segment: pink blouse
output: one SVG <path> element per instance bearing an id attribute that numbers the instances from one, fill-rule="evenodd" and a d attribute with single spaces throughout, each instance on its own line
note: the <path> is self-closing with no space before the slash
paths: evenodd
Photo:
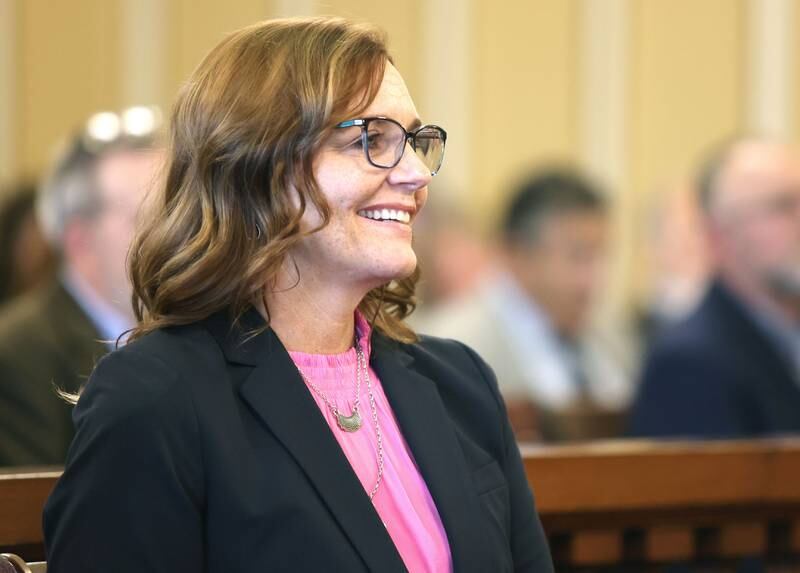
<path id="1" fill-rule="evenodd" d="M 404 439 L 376 373 L 370 367 L 369 374 L 383 443 L 384 471 L 381 484 L 373 500 L 373 504 L 410 573 L 425 572 L 452 572 L 451 554 L 445 531 L 433 500 Z M 368 495 L 374 489 L 378 473 L 377 441 L 366 381 L 362 379 L 359 410 L 362 420 L 362 427 L 355 432 L 346 432 L 340 429 L 334 416 L 319 395 L 309 387 L 311 394 Z M 354 348 L 342 354 L 324 355 L 289 352 L 290 356 L 306 378 L 312 381 L 344 415 L 350 415 L 355 394 L 357 357 Z M 360 313 L 356 313 L 356 326 L 367 362 L 371 351 L 370 326 Z"/>

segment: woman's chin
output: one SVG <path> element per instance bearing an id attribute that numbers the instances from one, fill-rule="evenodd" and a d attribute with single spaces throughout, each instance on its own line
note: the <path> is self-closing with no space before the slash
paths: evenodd
<path id="1" fill-rule="evenodd" d="M 413 274 L 417 266 L 417 259 L 412 251 L 411 255 L 406 257 L 402 265 L 398 265 L 396 272 L 394 273 L 393 280 L 399 280 L 407 278 Z"/>
<path id="2" fill-rule="evenodd" d="M 415 271 L 417 264 L 416 258 L 414 257 L 402 263 L 395 261 L 395 263 L 387 266 L 372 274 L 371 281 L 375 286 L 383 285 L 396 280 L 401 280 L 410 277 Z"/>

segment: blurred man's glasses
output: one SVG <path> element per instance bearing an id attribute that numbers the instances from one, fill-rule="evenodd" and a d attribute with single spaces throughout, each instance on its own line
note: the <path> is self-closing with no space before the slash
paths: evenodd
<path id="1" fill-rule="evenodd" d="M 795 217 L 800 210 L 800 190 L 796 189 L 788 189 L 770 197 L 766 198 L 760 206 L 762 211 L 769 215 L 788 215 Z"/>
<path id="2" fill-rule="evenodd" d="M 82 143 L 88 153 L 100 153 L 106 148 L 123 139 L 134 141 L 138 139 L 144 140 L 153 137 L 162 125 L 162 115 L 160 109 L 154 106 L 135 106 L 126 109 L 119 113 L 108 111 L 99 112 L 91 116 L 88 120 L 82 135 Z"/>
<path id="3" fill-rule="evenodd" d="M 360 144 L 370 165 L 381 168 L 394 168 L 402 158 L 408 141 L 416 154 L 432 175 L 436 175 L 442 165 L 447 134 L 443 128 L 433 125 L 424 125 L 409 133 L 398 121 L 384 117 L 371 117 L 350 120 L 339 123 L 336 128 L 361 127 Z"/>

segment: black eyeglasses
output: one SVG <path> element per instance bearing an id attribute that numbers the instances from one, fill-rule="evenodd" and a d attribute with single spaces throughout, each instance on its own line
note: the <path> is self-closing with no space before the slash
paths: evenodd
<path id="1" fill-rule="evenodd" d="M 430 171 L 431 175 L 436 175 L 442 165 L 447 134 L 443 128 L 433 125 L 424 125 L 409 133 L 398 121 L 384 117 L 370 117 L 345 121 L 338 124 L 336 128 L 361 127 L 361 143 L 368 161 L 371 165 L 381 168 L 393 168 L 399 163 L 406 148 L 406 143 L 410 142 L 412 148 L 423 163 Z"/>

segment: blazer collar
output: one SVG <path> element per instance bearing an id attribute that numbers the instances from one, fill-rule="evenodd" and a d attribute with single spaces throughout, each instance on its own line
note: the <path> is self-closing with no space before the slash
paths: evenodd
<path id="1" fill-rule="evenodd" d="M 254 336 L 246 333 L 265 325 L 257 311 L 251 308 L 233 328 L 227 315 L 219 314 L 210 319 L 210 330 L 217 339 L 228 361 L 254 368 L 239 389 L 243 398 L 298 462 L 371 571 L 406 571 L 402 560 L 372 504 L 305 385 L 289 355 L 273 331 L 268 329 Z M 378 374 L 401 430 L 432 496 L 447 534 L 455 571 L 487 571 L 481 556 L 482 539 L 478 525 L 483 520 L 482 509 L 470 483 L 471 475 L 457 438 L 454 426 L 450 423 L 435 382 L 414 370 L 414 359 L 403 346 L 374 331 L 372 342 L 371 365 Z"/>

